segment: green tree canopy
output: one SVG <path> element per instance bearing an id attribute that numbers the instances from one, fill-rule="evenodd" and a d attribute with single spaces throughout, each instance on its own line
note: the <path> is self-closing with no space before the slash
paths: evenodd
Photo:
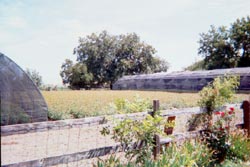
<path id="1" fill-rule="evenodd" d="M 204 60 L 200 60 L 195 62 L 189 66 L 185 68 L 184 69 L 184 70 L 193 71 L 204 70 Z"/>
<path id="2" fill-rule="evenodd" d="M 73 89 L 77 89 L 84 88 L 88 89 L 89 88 L 92 86 L 93 77 L 92 73 L 88 73 L 86 64 L 80 63 L 73 64 L 73 63 L 71 60 L 67 59 L 66 58 L 65 63 L 63 63 L 61 67 L 62 69 L 61 76 L 64 84 L 65 83 L 69 83 L 70 85 L 69 87 Z"/>
<path id="3" fill-rule="evenodd" d="M 169 66 L 167 62 L 155 56 L 156 50 L 152 46 L 141 41 L 139 36 L 134 33 L 123 35 L 111 35 L 106 32 L 108 31 L 104 31 L 99 34 L 94 33 L 83 38 L 79 38 L 79 45 L 74 49 L 74 53 L 77 57 L 77 63 L 75 64 L 70 60 L 67 59 L 62 66 L 62 70 L 60 74 L 63 80 L 63 84 L 69 84 L 73 88 L 79 89 L 80 88 L 89 88 L 99 86 L 97 87 L 111 84 L 124 75 L 132 75 L 137 74 L 158 72 L 163 71 L 167 71 Z"/>
<path id="4" fill-rule="evenodd" d="M 229 29 L 224 26 L 217 28 L 211 25 L 211 29 L 206 33 L 201 33 L 199 42 L 200 46 L 198 52 L 199 54 L 205 58 L 204 61 L 205 70 L 224 68 L 243 67 L 250 67 L 250 18 L 249 16 L 245 18 L 238 19 L 233 23 Z"/>
<path id="5" fill-rule="evenodd" d="M 38 88 L 41 87 L 42 83 L 42 76 L 38 73 L 40 72 L 35 71 L 37 70 L 29 69 L 27 68 L 25 72 L 26 72 L 26 73 L 33 82 Z"/>

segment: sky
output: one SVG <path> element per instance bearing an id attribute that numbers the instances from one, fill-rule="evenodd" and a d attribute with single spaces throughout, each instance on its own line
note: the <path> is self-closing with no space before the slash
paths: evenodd
<path id="1" fill-rule="evenodd" d="M 0 52 L 9 57 L 25 70 L 27 68 L 37 70 L 42 77 L 45 84 L 63 85 L 59 74 L 62 63 L 67 59 L 76 60 L 76 55 L 73 54 L 73 50 L 78 44 L 79 37 L 84 37 L 92 33 L 99 33 L 104 30 L 114 35 L 125 34 L 134 32 L 140 36 L 141 40 L 153 46 L 157 51 L 156 55 L 166 60 L 170 63 L 170 67 L 169 71 L 179 71 L 198 60 L 202 59 L 198 52 L 200 34 L 209 30 L 211 25 L 218 27 L 223 25 L 229 27 L 237 18 L 241 18 L 250 15 L 250 0 L 0 0 Z"/>

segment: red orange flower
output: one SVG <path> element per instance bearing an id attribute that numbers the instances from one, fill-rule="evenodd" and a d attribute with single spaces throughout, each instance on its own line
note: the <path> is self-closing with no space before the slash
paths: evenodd
<path id="1" fill-rule="evenodd" d="M 230 107 L 229 110 L 231 110 L 227 113 L 231 114 L 229 115 L 234 114 L 234 107 Z"/>
<path id="2" fill-rule="evenodd" d="M 225 116 L 225 112 L 221 112 L 221 117 L 224 117 Z"/>
<path id="3" fill-rule="evenodd" d="M 217 115 L 221 115 L 219 116 L 223 117 L 225 116 L 225 112 L 219 111 L 217 111 L 213 114 Z"/>
<path id="4" fill-rule="evenodd" d="M 220 115 L 220 111 L 217 111 L 213 113 L 216 115 Z"/>

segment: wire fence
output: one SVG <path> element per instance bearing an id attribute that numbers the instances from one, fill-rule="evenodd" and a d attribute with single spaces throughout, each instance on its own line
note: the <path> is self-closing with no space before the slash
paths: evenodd
<path id="1" fill-rule="evenodd" d="M 110 153 L 119 152 L 119 143 L 117 143 L 109 136 L 103 136 L 100 132 L 104 126 L 108 125 L 112 126 L 112 121 L 105 119 L 105 117 L 93 117 L 91 118 L 87 118 L 71 120 L 66 120 L 49 122 L 45 122 L 25 124 L 4 126 L 1 127 L 1 165 L 6 167 L 27 166 L 32 166 L 36 167 L 43 166 L 72 166 L 76 167 L 87 166 L 92 166 L 97 163 L 98 158 L 106 158 Z M 162 116 L 167 117 L 176 115 L 176 124 L 174 132 L 177 135 L 187 131 L 186 122 L 193 114 L 198 114 L 203 112 L 197 107 L 195 108 L 188 108 L 171 111 L 171 110 L 162 111 Z M 139 113 L 123 115 L 116 115 L 112 116 L 112 119 L 122 119 L 126 117 L 129 117 L 133 119 L 140 119 L 146 116 L 146 112 L 142 113 Z M 242 111 L 240 108 L 240 104 L 235 105 L 236 111 L 236 119 L 238 122 L 242 122 Z"/>

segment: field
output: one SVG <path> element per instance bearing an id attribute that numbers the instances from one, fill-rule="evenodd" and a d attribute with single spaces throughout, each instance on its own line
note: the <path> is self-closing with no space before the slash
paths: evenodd
<path id="1" fill-rule="evenodd" d="M 56 119 L 62 119 L 78 117 L 93 116 L 108 114 L 113 114 L 117 112 L 113 109 L 114 104 L 117 99 L 126 99 L 129 101 L 134 101 L 137 99 L 141 99 L 151 104 L 152 100 L 156 99 L 160 100 L 160 104 L 162 109 L 180 108 L 197 106 L 197 102 L 199 98 L 198 93 L 178 93 L 159 91 L 121 91 L 99 90 L 93 90 L 89 91 L 41 91 L 48 105 L 49 111 L 52 115 Z M 248 94 L 237 94 L 234 102 L 240 102 L 248 98 Z"/>

